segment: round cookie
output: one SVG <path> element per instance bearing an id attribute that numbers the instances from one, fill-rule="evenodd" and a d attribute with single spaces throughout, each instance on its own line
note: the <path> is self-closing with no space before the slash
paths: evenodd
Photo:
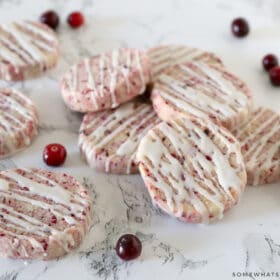
<path id="1" fill-rule="evenodd" d="M 159 120 L 151 105 L 137 101 L 132 101 L 122 105 L 116 109 L 102 112 L 92 113 L 86 114 L 81 125 L 79 137 L 79 145 L 81 153 L 91 167 L 98 169 L 99 171 L 120 174 L 125 174 L 138 173 L 138 165 L 135 156 L 138 145 L 141 139 L 147 132 L 152 127 L 159 122 Z"/>
<path id="2" fill-rule="evenodd" d="M 0 91 L 0 159 L 7 157 L 24 148 L 29 145 L 34 137 L 37 133 L 38 129 L 38 114 L 35 106 L 33 102 L 27 97 L 23 94 L 14 89 L 2 88 Z"/>
<path id="3" fill-rule="evenodd" d="M 208 120 L 192 118 L 192 119 L 181 118 L 167 123 L 162 122 L 150 130 L 141 141 L 137 153 L 137 158 L 141 175 L 147 188 L 153 202 L 168 214 L 186 222 L 197 223 L 207 223 L 210 221 L 222 218 L 224 212 L 228 210 L 237 203 L 243 191 L 246 184 L 246 172 L 238 141 L 225 129 Z"/>
<path id="4" fill-rule="evenodd" d="M 88 231 L 92 217 L 91 200 L 87 190 L 74 178 L 66 174 L 37 169 L 10 169 L 0 172 L 0 253 L 2 257 L 21 259 L 39 259 L 48 260 L 62 256 L 76 248 L 83 240 L 85 235 Z"/>
<path id="5" fill-rule="evenodd" d="M 149 58 L 151 62 L 151 69 L 154 82 L 162 72 L 167 69 L 177 64 L 184 64 L 188 62 L 197 61 L 213 64 L 220 65 L 222 66 L 223 64 L 220 58 L 213 53 L 209 52 L 196 48 L 186 46 L 182 45 L 165 45 L 151 48 L 147 52 Z"/>
<path id="6" fill-rule="evenodd" d="M 267 108 L 261 107 L 253 112 L 244 124 L 243 124 L 232 132 L 241 143 L 242 152 L 245 162 L 248 180 L 247 184 L 255 186 L 280 181 L 280 115 Z"/>
<path id="7" fill-rule="evenodd" d="M 251 109 L 252 103 L 252 95 L 245 83 L 222 67 L 198 62 L 177 65 L 167 70 L 159 76 L 157 81 L 154 86 L 151 97 L 154 108 L 157 113 L 162 120 L 168 121 L 181 116 L 185 117 L 192 116 L 204 118 L 209 118 L 214 121 L 220 123 L 227 128 L 234 128 L 236 125 L 245 121 Z"/>
<path id="8" fill-rule="evenodd" d="M 25 20 L 25 21 L 12 22 L 12 23 L 0 25 L 0 79 L 9 80 L 22 80 L 31 78 L 55 66 L 57 62 L 59 53 L 59 44 L 55 33 L 46 25 L 39 23 Z"/>
<path id="9" fill-rule="evenodd" d="M 145 53 L 135 49 L 120 49 L 85 59 L 70 68 L 70 69 L 63 77 L 60 84 L 62 96 L 66 104 L 73 110 L 83 112 L 94 112 L 106 109 L 114 108 L 138 95 L 142 94 L 150 80 L 150 66 L 149 61 Z"/>

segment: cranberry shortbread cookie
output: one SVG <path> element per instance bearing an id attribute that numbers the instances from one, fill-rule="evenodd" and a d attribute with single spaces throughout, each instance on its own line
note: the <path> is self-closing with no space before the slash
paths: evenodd
<path id="1" fill-rule="evenodd" d="M 150 81 L 151 77 L 149 60 L 145 53 L 135 49 L 120 49 L 85 59 L 70 68 L 70 69 L 63 77 L 61 81 L 61 93 L 66 104 L 73 110 L 83 112 L 94 112 L 117 107 L 117 106 L 130 100 L 136 96 L 144 93 L 146 86 Z"/>
<path id="2" fill-rule="evenodd" d="M 152 127 L 159 122 L 159 120 L 151 105 L 146 103 L 140 102 L 134 100 L 115 109 L 96 113 L 89 113 L 85 115 L 80 129 L 79 142 L 80 151 L 90 166 L 104 172 L 124 174 L 138 173 L 138 164 L 135 158 L 136 150 L 141 139 L 147 132 Z"/>
<path id="3" fill-rule="evenodd" d="M 34 77 L 47 70 L 55 66 L 58 60 L 59 52 L 59 44 L 55 33 L 46 25 L 39 23 L 25 20 L 25 21 L 12 22 L 12 23 L 0 25 L 0 79 L 8 80 L 22 80 Z"/>
<path id="4" fill-rule="evenodd" d="M 220 123 L 225 127 L 230 129 L 243 122 L 247 119 L 252 105 L 252 96 L 250 91 L 244 82 L 220 66 L 207 64 L 199 62 L 190 63 L 177 65 L 167 70 L 159 76 L 157 81 L 154 86 L 151 97 L 154 108 L 157 113 L 162 120 L 168 121 L 178 117 L 185 117 L 192 116 L 204 118 L 209 118 L 214 121 Z"/>
<path id="5" fill-rule="evenodd" d="M 166 123 L 162 122 L 151 129 L 141 141 L 137 153 L 137 159 L 139 162 L 140 173 L 142 177 L 154 204 L 170 215 L 175 217 L 182 221 L 194 223 L 207 223 L 210 221 L 222 218 L 223 214 L 237 203 L 243 191 L 246 184 L 246 171 L 239 143 L 229 131 L 222 127 L 215 124 L 209 120 L 196 118 L 182 118 Z"/>
<path id="6" fill-rule="evenodd" d="M 248 182 L 249 185 L 260 185 L 280 181 L 280 115 L 269 109 L 262 107 L 258 107 L 250 116 L 245 123 L 233 131 L 234 134 L 241 143 L 242 151 L 244 158 L 247 172 Z"/>
<path id="7" fill-rule="evenodd" d="M 64 173 L 57 173 L 49 171 L 37 169 L 9 169 L 0 173 L 0 256 L 19 259 L 39 259 L 48 260 L 62 256 L 76 248 L 83 240 L 89 229 L 92 217 L 92 203 L 87 190 L 74 178 Z"/>
<path id="8" fill-rule="evenodd" d="M 34 137 L 37 133 L 38 129 L 38 115 L 37 110 L 34 104 L 30 99 L 20 92 L 16 90 L 7 88 L 0 88 L 0 159 L 7 157 L 24 148 L 28 146 L 31 142 Z"/>
<path id="9" fill-rule="evenodd" d="M 221 59 L 213 53 L 209 52 L 196 48 L 186 46 L 182 45 L 164 45 L 151 48 L 147 51 L 148 56 L 151 62 L 151 68 L 153 81 L 155 81 L 162 72 L 172 66 L 179 64 L 184 64 L 188 62 L 197 61 L 213 64 L 219 65 L 223 66 Z"/>

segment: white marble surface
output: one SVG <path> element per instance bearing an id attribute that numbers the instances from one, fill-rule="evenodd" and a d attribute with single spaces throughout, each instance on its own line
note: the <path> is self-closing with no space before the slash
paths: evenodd
<path id="1" fill-rule="evenodd" d="M 237 0 L 233 1 L 219 0 L 117 0 L 82 1 L 52 0 L 39 1 L 23 0 L 0 0 L 0 23 L 22 18 L 35 19 L 46 9 L 53 8 L 61 14 L 61 25 L 58 32 L 61 43 L 61 57 L 58 67 L 44 76 L 30 81 L 14 83 L 5 83 L 0 81 L 0 86 L 7 85 L 20 89 L 34 100 L 40 111 L 41 127 L 39 135 L 32 146 L 9 160 L 0 162 L 0 169 L 15 166 L 33 166 L 45 168 L 41 158 L 42 149 L 46 144 L 54 141 L 64 143 L 68 151 L 68 158 L 66 164 L 57 170 L 69 172 L 75 176 L 91 189 L 94 200 L 94 224 L 86 240 L 78 250 L 64 258 L 48 262 L 37 261 L 27 262 L 11 260 L 0 260 L 0 280 L 101 279 L 163 279 L 280 279 L 280 183 L 258 188 L 247 188 L 239 205 L 225 215 L 224 219 L 217 223 L 206 226 L 188 225 L 169 218 L 153 208 L 139 176 L 121 176 L 105 175 L 91 170 L 80 160 L 77 144 L 77 134 L 81 116 L 66 109 L 59 94 L 57 81 L 65 69 L 71 64 L 88 55 L 121 46 L 138 47 L 143 48 L 162 43 L 182 43 L 208 49 L 218 53 L 230 69 L 246 81 L 254 93 L 257 104 L 266 105 L 280 113 L 280 88 L 273 88 L 261 67 L 261 58 L 268 52 L 275 52 L 280 58 L 280 0 Z M 119 260 L 115 255 L 114 246 L 119 236 L 127 232 L 137 233 L 143 243 L 143 255 L 135 261 L 126 263 Z M 251 27 L 250 36 L 241 40 L 234 38 L 231 34 L 229 28 L 231 20 L 238 16 L 244 16 L 249 20 Z M 64 22 L 69 11 L 81 9 L 86 15 L 87 24 L 79 30 L 70 30 Z M 234 277 L 232 272 L 262 272 L 271 273 L 271 277 Z"/>

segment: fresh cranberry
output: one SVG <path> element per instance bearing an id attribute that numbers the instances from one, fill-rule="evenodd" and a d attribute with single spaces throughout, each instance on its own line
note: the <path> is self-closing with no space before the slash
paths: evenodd
<path id="1" fill-rule="evenodd" d="M 232 21 L 231 28 L 233 34 L 237 37 L 245 37 L 249 32 L 249 25 L 247 21 L 243 18 L 237 18 Z"/>
<path id="2" fill-rule="evenodd" d="M 43 23 L 47 25 L 53 29 L 56 29 L 58 27 L 59 23 L 59 17 L 57 13 L 55 11 L 49 10 L 42 14 L 39 19 L 41 23 Z"/>
<path id="3" fill-rule="evenodd" d="M 116 247 L 116 252 L 119 257 L 124 260 L 127 261 L 135 259 L 140 256 L 142 250 L 142 246 L 141 242 L 138 238 L 138 237 L 132 234 L 126 234 L 122 236 L 121 236 L 117 242 Z"/>
<path id="4" fill-rule="evenodd" d="M 272 54 L 267 54 L 263 59 L 263 65 L 264 69 L 268 71 L 272 68 L 276 66 L 278 66 L 278 60 L 276 56 Z"/>
<path id="5" fill-rule="evenodd" d="M 68 24 L 73 28 L 78 28 L 84 24 L 84 17 L 82 13 L 80 12 L 73 12 L 68 16 L 67 20 Z"/>
<path id="6" fill-rule="evenodd" d="M 67 154 L 66 149 L 62 145 L 55 143 L 53 143 L 48 145 L 44 148 L 43 155 L 43 159 L 46 164 L 50 166 L 58 166 L 62 165 L 65 161 Z"/>
<path id="7" fill-rule="evenodd" d="M 271 69 L 270 69 L 269 73 L 270 79 L 272 84 L 276 86 L 280 86 L 280 66 L 276 66 L 274 67 Z"/>

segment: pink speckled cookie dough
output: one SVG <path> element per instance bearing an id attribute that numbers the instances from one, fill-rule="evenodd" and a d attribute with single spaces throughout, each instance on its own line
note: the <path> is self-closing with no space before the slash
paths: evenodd
<path id="1" fill-rule="evenodd" d="M 244 157 L 247 172 L 248 184 L 256 186 L 257 185 L 266 184 L 280 181 L 280 115 L 267 108 L 261 107 L 253 112 L 244 124 L 236 128 L 233 132 L 234 134 L 241 143 L 242 149 L 242 153 Z"/>
<path id="2" fill-rule="evenodd" d="M 196 48 L 186 46 L 182 45 L 163 45 L 151 48 L 147 51 L 148 56 L 151 62 L 152 75 L 154 82 L 162 72 L 173 66 L 177 64 L 184 64 L 188 62 L 197 61 L 223 66 L 221 59 L 213 53 L 209 52 Z"/>
<path id="3" fill-rule="evenodd" d="M 182 118 L 166 123 L 162 122 L 151 129 L 141 141 L 138 148 L 137 157 L 139 164 L 140 173 L 144 181 L 153 202 L 156 205 L 168 214 L 183 221 L 193 223 L 207 223 L 214 220 L 222 218 L 223 214 L 237 203 L 243 191 L 246 184 L 246 173 L 243 159 L 238 141 L 224 128 L 215 124 L 209 120 L 198 119 L 194 118 Z"/>
<path id="4" fill-rule="evenodd" d="M 181 116 L 183 117 L 194 116 L 204 118 L 209 118 L 214 121 L 220 123 L 225 127 L 230 129 L 243 122 L 247 119 L 252 106 L 252 95 L 245 83 L 222 67 L 198 62 L 177 65 L 167 70 L 159 76 L 157 81 L 154 86 L 151 97 L 154 109 L 162 120 L 168 121 Z"/>
<path id="5" fill-rule="evenodd" d="M 73 110 L 83 112 L 94 112 L 117 107 L 138 95 L 143 94 L 147 85 L 150 81 L 151 77 L 150 70 L 150 64 L 147 56 L 145 53 L 135 49 L 119 49 L 113 51 L 82 60 L 81 62 L 71 67 L 70 69 L 63 77 L 60 84 L 62 96 L 66 104 Z"/>
<path id="6" fill-rule="evenodd" d="M 89 113 L 85 115 L 80 129 L 79 142 L 80 151 L 90 166 L 104 172 L 124 174 L 138 173 L 138 164 L 135 158 L 135 154 L 139 143 L 142 137 L 146 134 L 149 129 L 159 122 L 159 120 L 151 105 L 137 101 L 133 101 L 122 105 L 116 109 L 95 113 Z"/>
<path id="7" fill-rule="evenodd" d="M 0 199 L 0 256 L 5 257 L 19 259 L 40 259 L 47 260 L 56 258 L 62 256 L 76 248 L 83 241 L 84 237 L 88 231 L 92 218 L 92 203 L 87 190 L 76 180 L 71 176 L 66 174 L 37 169 L 10 169 L 5 171 L 0 172 L 0 190 L 1 194 Z"/>
<path id="8" fill-rule="evenodd" d="M 23 94 L 14 89 L 2 88 L 0 91 L 0 159 L 10 156 L 16 152 L 30 145 L 32 140 L 37 133 L 38 129 L 38 114 L 35 106 L 33 102 L 27 97 Z"/>
<path id="9" fill-rule="evenodd" d="M 47 26 L 38 22 L 26 21 L 20 21 L 7 24 L 0 24 L 0 79 L 9 80 L 22 80 L 34 77 L 55 66 L 58 60 L 59 52 L 59 44 L 55 33 Z"/>

